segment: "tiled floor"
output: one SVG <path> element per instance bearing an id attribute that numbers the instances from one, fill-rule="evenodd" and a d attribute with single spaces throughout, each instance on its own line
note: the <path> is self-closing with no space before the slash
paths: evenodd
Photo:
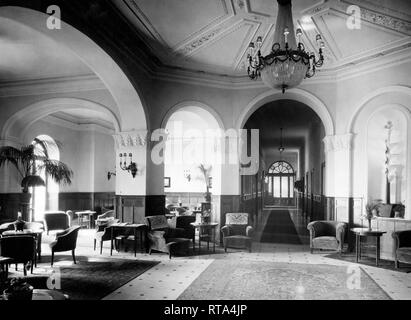
<path id="1" fill-rule="evenodd" d="M 173 257 L 170 261 L 167 254 L 155 253 L 151 255 L 138 253 L 136 259 L 155 260 L 160 261 L 160 263 L 104 298 L 105 300 L 126 299 L 174 300 L 216 259 L 233 259 L 240 263 L 245 260 L 275 262 L 281 262 L 311 264 L 323 264 L 347 266 L 347 272 L 349 266 L 357 266 L 359 265 L 326 257 L 323 253 L 310 254 L 309 249 L 306 245 L 294 245 L 267 243 L 254 243 L 252 253 L 240 250 L 229 249 L 229 253 L 224 253 L 222 248 L 216 246 L 216 254 L 209 254 L 202 250 L 203 255 L 193 255 L 186 257 Z M 360 265 L 362 269 L 393 299 L 411 299 L 411 273 L 403 273 L 364 265 Z M 94 252 L 92 246 L 93 230 L 81 230 L 78 242 L 77 256 L 83 255 L 88 257 L 99 256 L 98 251 Z M 135 259 L 133 254 L 129 252 L 113 252 L 112 259 L 120 258 Z M 53 235 L 43 237 L 43 255 L 48 255 L 49 251 L 47 243 L 53 240 Z M 52 271 L 49 265 L 42 263 L 33 272 L 38 273 L 47 273 Z M 104 246 L 103 255 L 109 258 L 109 242 L 105 242 Z M 70 261 L 60 261 L 56 255 L 56 266 L 73 263 Z"/>

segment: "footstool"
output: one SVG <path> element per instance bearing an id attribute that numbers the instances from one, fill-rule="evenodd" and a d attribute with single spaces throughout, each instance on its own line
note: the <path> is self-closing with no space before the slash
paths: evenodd
<path id="1" fill-rule="evenodd" d="M 169 238 L 168 241 L 167 245 L 170 245 L 170 259 L 171 257 L 171 253 L 175 255 L 188 255 L 189 253 L 189 248 L 191 243 L 191 239 L 183 238 Z"/>

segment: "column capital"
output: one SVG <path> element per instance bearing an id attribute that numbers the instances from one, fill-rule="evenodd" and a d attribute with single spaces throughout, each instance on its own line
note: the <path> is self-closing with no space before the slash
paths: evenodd
<path id="1" fill-rule="evenodd" d="M 331 136 L 327 136 L 323 139 L 324 145 L 324 149 L 325 153 L 332 152 L 342 151 L 347 150 L 352 150 L 353 148 L 353 142 L 355 134 L 349 133 L 347 134 L 340 134 Z"/>
<path id="2" fill-rule="evenodd" d="M 148 131 L 146 130 L 134 130 L 136 131 L 119 132 L 113 135 L 117 149 L 124 147 L 142 147 L 146 146 L 147 142 L 147 135 Z"/>

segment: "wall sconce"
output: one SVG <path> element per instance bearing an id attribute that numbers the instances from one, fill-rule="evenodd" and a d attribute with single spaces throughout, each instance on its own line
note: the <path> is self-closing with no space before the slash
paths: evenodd
<path id="1" fill-rule="evenodd" d="M 121 153 L 119 154 L 120 160 L 120 167 L 122 170 L 126 170 L 132 174 L 132 175 L 134 179 L 136 175 L 138 170 L 137 169 L 137 165 L 136 163 L 132 161 L 132 153 L 130 153 L 128 154 L 129 160 L 129 165 L 127 165 L 127 153 Z M 124 161 L 122 162 L 123 157 L 124 157 Z"/>
<path id="2" fill-rule="evenodd" d="M 188 182 L 192 181 L 191 180 L 191 173 L 189 169 L 185 169 L 187 170 L 184 170 L 184 178 L 187 179 Z"/>
<path id="3" fill-rule="evenodd" d="M 112 175 L 116 176 L 116 173 L 114 172 L 108 172 L 107 175 L 107 179 L 110 180 L 111 176 L 114 176 Z"/>

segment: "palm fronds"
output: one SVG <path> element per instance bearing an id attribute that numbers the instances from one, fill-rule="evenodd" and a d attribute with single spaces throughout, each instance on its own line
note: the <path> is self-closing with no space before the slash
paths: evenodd
<path id="1" fill-rule="evenodd" d="M 22 179 L 21 185 L 23 189 L 23 192 L 28 192 L 28 187 L 34 186 L 45 185 L 44 181 L 38 174 L 42 172 L 51 177 L 56 183 L 71 184 L 71 180 L 73 173 L 71 169 L 63 162 L 56 160 L 50 159 L 49 152 L 51 150 L 58 147 L 60 143 L 45 139 L 35 138 L 32 144 L 24 146 L 19 149 L 11 146 L 6 146 L 0 147 L 0 167 L 4 165 L 10 164 L 16 168 Z"/>

